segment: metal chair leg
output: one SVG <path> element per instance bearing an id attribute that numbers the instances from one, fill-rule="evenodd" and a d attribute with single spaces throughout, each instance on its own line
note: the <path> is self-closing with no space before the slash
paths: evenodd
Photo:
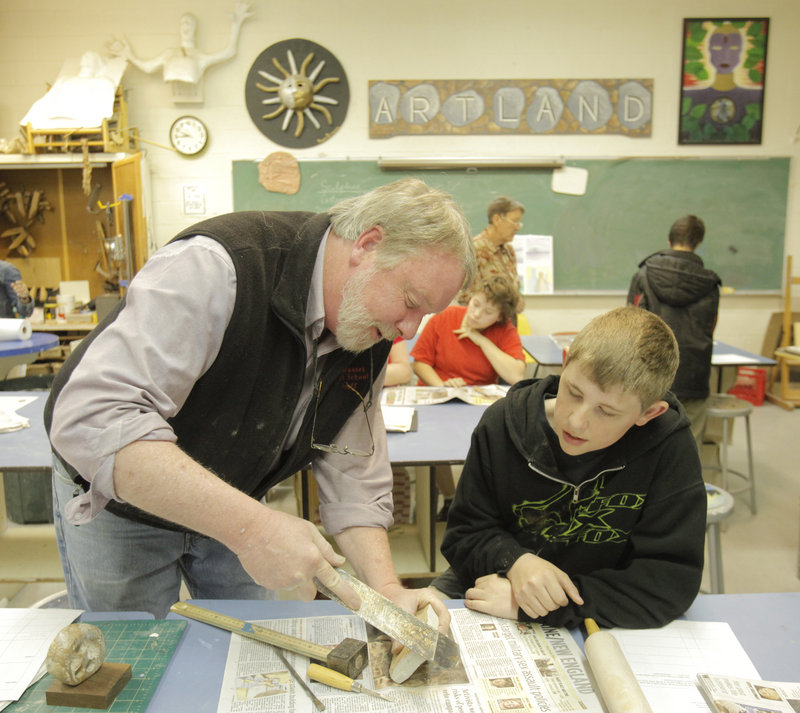
<path id="1" fill-rule="evenodd" d="M 754 475 L 753 456 L 750 425 L 750 419 L 749 414 L 745 416 L 746 437 L 748 456 L 748 472 L 750 483 L 751 507 L 752 513 L 756 514 L 757 510 L 756 501 L 756 495 Z"/>
<path id="2" fill-rule="evenodd" d="M 719 594 L 724 593 L 724 584 L 721 543 L 720 526 L 717 522 L 708 525 L 707 531 L 708 537 L 709 563 L 709 569 L 711 592 L 713 594 Z"/>

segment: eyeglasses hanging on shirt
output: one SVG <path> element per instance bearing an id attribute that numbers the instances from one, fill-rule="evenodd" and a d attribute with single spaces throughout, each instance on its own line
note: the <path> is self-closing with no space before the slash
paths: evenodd
<path id="1" fill-rule="evenodd" d="M 344 455 L 351 455 L 359 457 L 371 457 L 375 451 L 375 447 L 368 410 L 372 406 L 373 388 L 373 358 L 370 352 L 370 384 L 369 397 L 367 402 L 356 388 L 349 383 L 343 385 L 358 396 L 364 413 L 371 445 L 369 450 L 353 448 L 348 445 L 340 446 L 336 444 L 322 444 L 317 442 L 315 437 L 317 413 L 319 405 L 323 382 L 321 376 L 317 384 L 310 445 L 311 449 L 323 452 Z M 317 343 L 315 340 L 313 357 L 314 365 L 314 372 L 316 375 L 317 349 Z"/>

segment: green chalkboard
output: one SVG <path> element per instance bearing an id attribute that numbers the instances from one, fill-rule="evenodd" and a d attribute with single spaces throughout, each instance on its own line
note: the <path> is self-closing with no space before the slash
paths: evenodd
<path id="1" fill-rule="evenodd" d="M 706 239 L 698 251 L 708 267 L 718 272 L 724 283 L 738 291 L 778 291 L 781 287 L 789 166 L 789 158 L 745 159 L 632 159 L 568 161 L 567 165 L 588 169 L 587 191 L 582 197 L 555 193 L 551 190 L 551 171 L 534 169 L 425 171 L 382 171 L 375 161 L 301 161 L 301 189 L 293 196 L 269 192 L 259 184 L 257 161 L 233 161 L 234 210 L 308 210 L 322 213 L 337 201 L 404 176 L 415 176 L 450 193 L 460 201 L 476 235 L 486 224 L 486 206 L 495 196 L 510 195 L 526 205 L 523 233 L 554 235 L 554 287 L 557 292 L 626 290 L 639 261 L 656 250 L 666 247 L 669 227 L 676 218 L 691 212 L 701 217 L 706 225 Z"/>

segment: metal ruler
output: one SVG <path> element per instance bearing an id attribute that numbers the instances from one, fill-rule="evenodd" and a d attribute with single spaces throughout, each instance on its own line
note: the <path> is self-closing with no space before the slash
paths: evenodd
<path id="1" fill-rule="evenodd" d="M 245 637 L 260 641 L 316 660 L 327 661 L 333 647 L 314 643 L 265 627 L 260 626 L 184 602 L 177 602 L 171 606 L 170 611 L 204 623 L 235 633 Z"/>

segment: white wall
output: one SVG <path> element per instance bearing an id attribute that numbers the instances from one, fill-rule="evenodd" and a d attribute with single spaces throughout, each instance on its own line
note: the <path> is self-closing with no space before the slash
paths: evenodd
<path id="1" fill-rule="evenodd" d="M 162 79 L 130 67 L 124 77 L 132 121 L 143 138 L 167 145 L 169 124 L 182 113 L 197 113 L 210 127 L 211 144 L 204 156 L 189 160 L 152 145 L 146 149 L 151 173 L 153 231 L 158 245 L 197 219 L 181 214 L 181 184 L 189 182 L 206 186 L 208 216 L 232 210 L 231 160 L 260 159 L 280 147 L 269 141 L 253 124 L 244 105 L 244 80 L 253 61 L 266 47 L 284 38 L 306 37 L 333 51 L 347 72 L 352 97 L 347 119 L 336 135 L 318 147 L 293 151 L 297 158 L 460 155 L 600 157 L 613 156 L 792 156 L 796 165 L 800 146 L 795 140 L 800 120 L 800 93 L 797 89 L 800 60 L 800 4 L 795 0 L 674 0 L 662 3 L 651 0 L 573 0 L 565 4 L 535 0 L 499 0 L 494 3 L 472 0 L 406 0 L 402 3 L 379 3 L 362 0 L 294 0 L 282 3 L 254 0 L 255 17 L 244 24 L 237 57 L 207 70 L 203 105 L 174 104 Z M 381 141 L 368 139 L 367 82 L 371 79 L 461 78 L 653 77 L 655 81 L 653 133 L 651 139 L 629 139 L 619 136 L 400 137 Z M 183 2 L 144 0 L 126 4 L 92 0 L 69 4 L 53 0 L 0 0 L 0 137 L 14 138 L 19 120 L 56 77 L 65 58 L 79 56 L 86 50 L 100 51 L 116 35 L 125 34 L 139 57 L 149 58 L 178 43 L 178 19 L 188 9 L 199 18 L 198 47 L 211 54 L 226 45 L 230 26 L 228 15 L 236 1 L 202 0 Z M 763 140 L 762 146 L 680 147 L 676 144 L 683 17 L 770 16 Z M 723 296 L 717 337 L 758 352 L 769 314 L 782 308 L 779 296 Z M 594 314 L 621 303 L 623 295 L 606 297 L 570 296 L 528 298 L 528 315 L 535 333 L 578 328 Z M 800 191 L 797 184 L 797 165 L 792 166 L 787 224 L 787 250 L 800 258 Z M 528 206 L 525 224 L 535 229 L 535 206 Z M 665 235 L 668 226 L 653 227 Z"/>

